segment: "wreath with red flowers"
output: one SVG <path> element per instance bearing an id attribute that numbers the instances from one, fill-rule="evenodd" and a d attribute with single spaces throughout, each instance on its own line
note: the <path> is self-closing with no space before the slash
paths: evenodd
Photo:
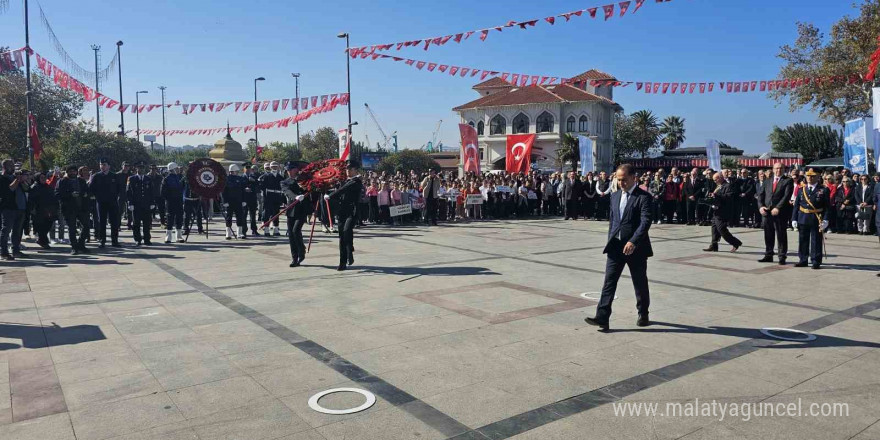
<path id="1" fill-rule="evenodd" d="M 341 181 L 345 179 L 346 162 L 339 159 L 329 159 L 316 161 L 311 163 L 301 170 L 298 179 L 301 187 L 310 192 L 327 192 L 335 188 Z"/>

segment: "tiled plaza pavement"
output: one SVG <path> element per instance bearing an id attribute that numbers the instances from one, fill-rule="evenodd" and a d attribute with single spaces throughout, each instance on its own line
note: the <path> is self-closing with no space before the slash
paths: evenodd
<path id="1" fill-rule="evenodd" d="M 582 321 L 596 305 L 579 294 L 599 291 L 603 276 L 606 223 L 533 220 L 433 227 L 369 228 L 356 231 L 356 266 L 348 272 L 336 273 L 336 238 L 321 234 L 303 268 L 289 269 L 285 237 L 232 242 L 193 236 L 186 245 L 117 250 L 81 257 L 31 251 L 35 258 L 0 266 L 0 440 L 240 439 L 244 440 L 463 439 L 880 439 L 880 290 L 875 275 L 880 269 L 876 237 L 830 236 L 827 265 L 820 271 L 757 264 L 764 245 L 761 231 L 734 229 L 746 244 L 739 254 L 704 254 L 709 228 L 658 225 L 650 229 L 656 256 L 649 263 L 654 327 L 636 328 L 633 291 L 628 277 L 621 280 L 610 334 L 600 334 Z M 697 399 L 722 403 L 848 403 L 848 417 L 710 417 L 614 416 L 614 404 L 688 402 Z M 307 399 L 317 392 L 338 386 L 369 389 L 379 397 L 373 408 L 350 416 L 325 415 L 309 409 Z M 790 327 L 815 333 L 819 338 L 811 343 L 779 342 L 761 336 L 760 327 Z M 356 394 L 333 394 L 320 400 L 325 407 L 341 409 L 359 405 L 364 400 Z"/>

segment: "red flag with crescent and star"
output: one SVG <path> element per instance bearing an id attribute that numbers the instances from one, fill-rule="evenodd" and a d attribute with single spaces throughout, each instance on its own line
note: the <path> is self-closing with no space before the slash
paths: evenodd
<path id="1" fill-rule="evenodd" d="M 506 162 L 506 173 L 529 172 L 531 163 L 530 159 L 532 148 L 536 135 L 534 134 L 524 134 L 520 135 L 507 135 Z"/>
<path id="2" fill-rule="evenodd" d="M 459 124 L 461 138 L 463 163 L 463 169 L 465 173 L 472 172 L 480 175 L 480 164 L 478 136 L 476 129 L 468 124 Z"/>

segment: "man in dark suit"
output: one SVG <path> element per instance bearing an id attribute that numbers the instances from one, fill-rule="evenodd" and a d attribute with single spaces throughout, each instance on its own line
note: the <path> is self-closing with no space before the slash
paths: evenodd
<path id="1" fill-rule="evenodd" d="M 562 198 L 565 204 L 565 216 L 564 220 L 568 220 L 570 218 L 577 220 L 578 216 L 580 195 L 583 193 L 582 184 L 574 172 L 570 172 L 568 179 L 564 180 L 562 191 Z"/>
<path id="2" fill-rule="evenodd" d="M 647 259 L 654 255 L 648 232 L 652 221 L 651 214 L 652 196 L 638 187 L 634 168 L 627 163 L 617 168 L 616 175 L 619 190 L 610 196 L 610 215 L 608 241 L 603 253 L 607 254 L 606 270 L 602 293 L 595 318 L 588 317 L 584 320 L 591 325 L 598 326 L 600 331 L 608 331 L 613 302 L 618 281 L 625 266 L 629 266 L 637 301 L 638 318 L 637 326 L 650 326 L 649 315 L 650 296 L 647 274 Z"/>
<path id="3" fill-rule="evenodd" d="M 758 262 L 773 262 L 774 246 L 774 240 L 778 242 L 779 260 L 779 265 L 785 265 L 788 250 L 787 227 L 787 221 L 790 217 L 788 209 L 794 186 L 793 181 L 785 176 L 782 164 L 777 162 L 773 167 L 773 176 L 765 179 L 758 200 L 760 213 L 763 218 L 763 224 L 765 243 L 765 256 Z"/>
<path id="4" fill-rule="evenodd" d="M 726 181 L 723 175 L 719 172 L 714 175 L 713 179 L 717 186 L 711 196 L 713 209 L 714 209 L 712 221 L 712 241 L 709 248 L 704 249 L 705 252 L 717 252 L 719 240 L 723 237 L 726 242 L 732 246 L 731 252 L 736 252 L 741 245 L 742 247 L 742 242 L 730 233 L 728 226 L 733 219 L 739 216 L 739 206 L 737 202 L 739 194 L 732 181 Z"/>
<path id="5" fill-rule="evenodd" d="M 827 221 L 823 218 L 830 203 L 829 196 L 829 190 L 819 182 L 819 174 L 811 168 L 806 174 L 808 182 L 797 189 L 791 220 L 793 227 L 797 227 L 799 238 L 799 262 L 795 267 L 806 267 L 808 263 L 808 256 L 812 261 L 812 269 L 819 269 L 822 262 L 823 251 L 822 247 L 823 241 L 822 233 L 827 227 Z"/>

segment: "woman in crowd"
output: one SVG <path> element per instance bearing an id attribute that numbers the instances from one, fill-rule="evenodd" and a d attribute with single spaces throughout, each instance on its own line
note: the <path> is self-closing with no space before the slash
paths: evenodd
<path id="1" fill-rule="evenodd" d="M 857 208 L 855 198 L 855 192 L 853 188 L 852 181 L 849 177 L 844 177 L 842 186 L 837 192 L 835 198 L 835 203 L 838 213 L 838 229 L 840 233 L 851 234 L 855 231 L 855 216 Z"/>
<path id="2" fill-rule="evenodd" d="M 674 220 L 674 217 L 677 204 L 680 198 L 680 189 L 679 184 L 675 183 L 672 175 L 670 173 L 666 179 L 663 203 L 663 212 L 667 224 L 672 224 Z"/>
<path id="3" fill-rule="evenodd" d="M 378 196 L 379 192 L 378 183 L 376 179 L 372 179 L 366 191 L 366 195 L 369 201 L 369 208 L 368 221 L 373 224 L 377 224 L 379 219 L 379 211 Z"/>

